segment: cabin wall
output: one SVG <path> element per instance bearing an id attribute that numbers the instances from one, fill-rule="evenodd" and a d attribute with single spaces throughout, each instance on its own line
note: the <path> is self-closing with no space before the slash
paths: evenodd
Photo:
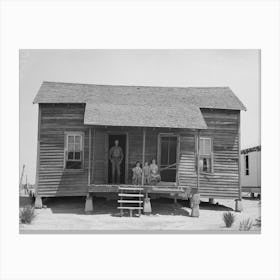
<path id="1" fill-rule="evenodd" d="M 199 191 L 202 196 L 216 198 L 224 197 L 229 198 L 240 198 L 240 192 L 239 159 L 239 142 L 240 138 L 239 133 L 239 111 L 227 110 L 216 110 L 205 109 L 201 110 L 208 127 L 208 129 L 200 131 L 200 137 L 211 137 L 213 145 L 213 173 L 200 173 L 199 178 Z M 186 134 L 181 132 L 181 147 L 179 171 L 180 184 L 190 186 L 196 189 L 197 185 L 196 160 L 196 155 L 197 151 L 195 142 L 196 132 Z"/>
<path id="2" fill-rule="evenodd" d="M 74 196 L 85 195 L 87 194 L 88 172 L 88 128 L 83 124 L 84 116 L 84 104 L 40 104 L 39 107 L 40 113 L 39 136 L 39 163 L 37 172 L 38 180 L 38 184 L 37 191 L 38 195 L 45 197 L 52 196 Z M 64 169 L 64 139 L 66 131 L 77 131 L 85 133 L 84 146 L 84 168 L 81 170 L 76 170 Z"/>

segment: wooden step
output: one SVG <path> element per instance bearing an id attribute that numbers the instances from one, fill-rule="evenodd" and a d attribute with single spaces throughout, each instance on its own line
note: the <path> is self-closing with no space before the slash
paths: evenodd
<path id="1" fill-rule="evenodd" d="M 133 203 L 137 204 L 138 203 L 139 204 L 144 202 L 141 200 L 135 201 L 137 200 L 118 200 L 118 203 Z"/>
<path id="2" fill-rule="evenodd" d="M 119 187 L 119 190 L 129 190 L 140 191 L 144 189 L 140 187 L 139 187 Z"/>
<path id="3" fill-rule="evenodd" d="M 125 206 L 127 207 L 123 206 L 119 206 L 118 209 L 122 209 L 133 210 L 141 210 L 144 208 L 142 207 L 131 207 Z"/>
<path id="4" fill-rule="evenodd" d="M 144 197 L 144 195 L 142 194 L 132 194 L 122 193 L 117 194 L 122 197 Z"/>

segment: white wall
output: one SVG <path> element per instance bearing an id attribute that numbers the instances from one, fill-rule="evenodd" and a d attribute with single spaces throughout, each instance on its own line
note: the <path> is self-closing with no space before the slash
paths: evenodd
<path id="1" fill-rule="evenodd" d="M 260 187 L 261 185 L 261 152 L 259 151 L 255 151 L 247 154 L 242 154 L 241 157 L 241 186 Z M 245 164 L 245 156 L 248 155 L 249 157 L 249 175 L 246 175 Z"/>

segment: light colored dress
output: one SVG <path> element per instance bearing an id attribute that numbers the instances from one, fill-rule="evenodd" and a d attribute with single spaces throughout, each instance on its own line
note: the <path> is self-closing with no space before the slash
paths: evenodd
<path id="1" fill-rule="evenodd" d="M 151 183 L 155 183 L 160 182 L 161 178 L 159 172 L 157 164 L 150 164 L 150 181 Z"/>
<path id="2" fill-rule="evenodd" d="M 144 184 L 149 184 L 150 182 L 150 169 L 149 165 L 145 165 L 143 168 L 144 180 Z"/>

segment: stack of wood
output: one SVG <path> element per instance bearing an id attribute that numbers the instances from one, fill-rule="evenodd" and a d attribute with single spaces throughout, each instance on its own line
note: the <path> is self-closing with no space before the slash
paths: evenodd
<path id="1" fill-rule="evenodd" d="M 128 210 L 131 218 L 133 215 L 133 210 L 139 211 L 138 212 L 138 216 L 140 217 L 141 216 L 141 212 L 143 209 L 143 198 L 144 196 L 142 192 L 143 188 L 139 186 L 119 186 L 119 194 L 118 192 L 119 199 L 118 201 L 119 205 L 118 209 L 120 209 L 120 215 L 123 216 L 124 212 L 124 210 Z"/>

